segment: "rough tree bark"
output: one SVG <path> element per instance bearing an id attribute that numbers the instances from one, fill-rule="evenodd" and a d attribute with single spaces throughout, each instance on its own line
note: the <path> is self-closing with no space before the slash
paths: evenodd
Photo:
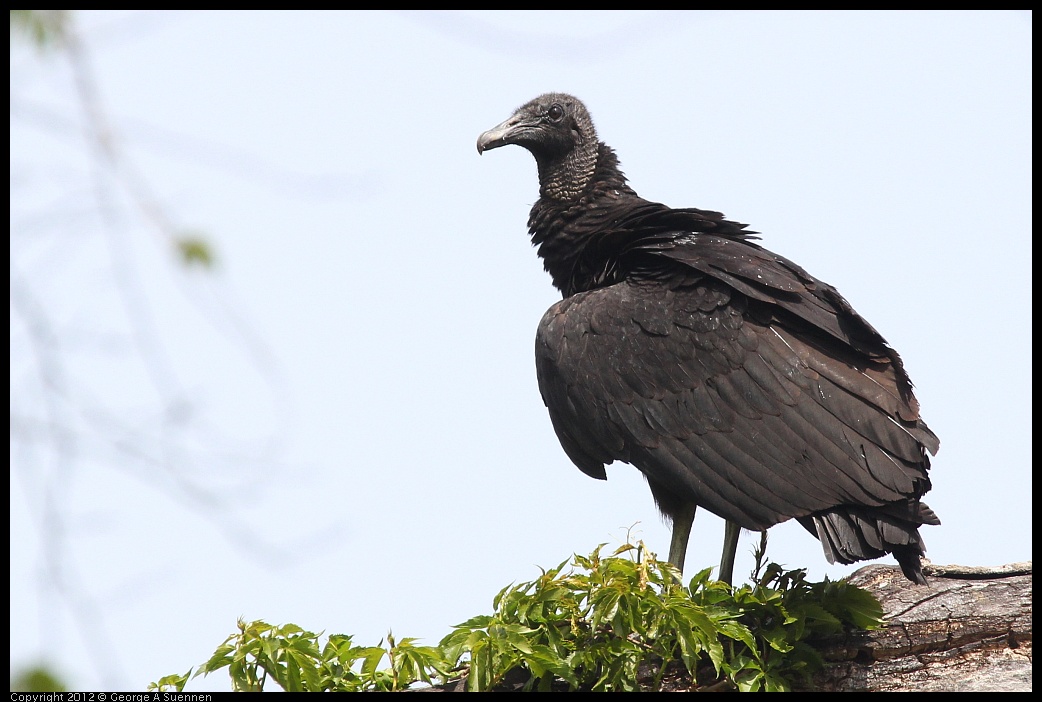
<path id="1" fill-rule="evenodd" d="M 1032 583 L 1031 562 L 991 568 L 931 565 L 924 568 L 930 587 L 917 586 L 904 579 L 898 569 L 885 566 L 868 566 L 857 571 L 849 581 L 872 592 L 881 601 L 889 626 L 883 630 L 859 633 L 828 643 L 823 652 L 830 664 L 816 679 L 816 689 L 824 691 L 1031 691 L 1032 611 Z"/>

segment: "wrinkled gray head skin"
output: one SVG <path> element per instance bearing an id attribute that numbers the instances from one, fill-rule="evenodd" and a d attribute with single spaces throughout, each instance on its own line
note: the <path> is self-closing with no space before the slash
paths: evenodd
<path id="1" fill-rule="evenodd" d="M 557 200 L 571 200 L 579 197 L 593 175 L 597 160 L 599 147 L 596 131 L 586 107 L 576 97 L 563 93 L 547 93 L 530 101 L 516 110 L 510 118 L 480 135 L 477 142 L 478 153 L 511 144 L 521 146 L 530 151 L 535 158 L 539 169 L 541 195 Z"/>

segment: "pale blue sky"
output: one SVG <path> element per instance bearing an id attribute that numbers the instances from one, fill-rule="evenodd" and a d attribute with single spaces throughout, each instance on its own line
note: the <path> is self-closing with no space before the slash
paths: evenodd
<path id="1" fill-rule="evenodd" d="M 636 469 L 617 463 L 606 482 L 592 481 L 572 466 L 558 444 L 536 386 L 532 349 L 536 324 L 557 295 L 526 237 L 526 217 L 538 191 L 534 162 L 521 148 L 476 155 L 475 138 L 542 91 L 563 90 L 583 98 L 638 194 L 672 205 L 720 210 L 763 234 L 763 244 L 837 287 L 903 356 L 930 426 L 942 440 L 928 501 L 944 525 L 922 531 L 934 562 L 982 565 L 1031 559 L 1031 15 L 1019 12 L 701 12 L 682 13 L 90 12 L 77 15 L 103 106 L 133 168 L 178 226 L 204 230 L 220 259 L 212 275 L 183 270 L 164 241 L 89 157 L 67 60 L 12 50 L 12 283 L 11 666 L 47 655 L 81 690 L 132 689 L 204 661 L 243 616 L 377 641 L 389 631 L 434 643 L 459 621 L 489 611 L 496 591 L 602 542 L 619 543 L 628 527 L 664 556 L 670 538 Z M 818 543 L 796 524 L 773 528 L 769 557 L 819 578 L 853 570 L 827 566 Z M 41 388 L 41 354 L 21 311 L 33 303 L 44 309 L 64 366 L 64 399 L 49 407 Z M 717 563 L 723 522 L 700 511 L 687 558 L 692 569 Z M 189 689 L 228 689 L 221 674 L 191 684 Z M 736 575 L 750 568 L 748 535 L 740 547 Z M 135 327 L 154 361 L 150 368 L 133 345 Z M 55 448 L 56 422 L 75 437 Z"/>

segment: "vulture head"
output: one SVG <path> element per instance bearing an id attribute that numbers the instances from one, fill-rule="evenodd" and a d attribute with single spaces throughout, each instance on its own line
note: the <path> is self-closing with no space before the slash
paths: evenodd
<path id="1" fill-rule="evenodd" d="M 480 135 L 477 142 L 478 153 L 510 144 L 522 146 L 533 154 L 539 170 L 541 195 L 557 200 L 571 200 L 579 197 L 592 178 L 596 166 L 600 146 L 592 120 L 586 108 L 580 100 L 565 93 L 546 93 L 519 107 L 510 118 Z"/>

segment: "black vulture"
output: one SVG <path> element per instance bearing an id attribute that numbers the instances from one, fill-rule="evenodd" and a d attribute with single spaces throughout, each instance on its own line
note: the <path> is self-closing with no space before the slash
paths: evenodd
<path id="1" fill-rule="evenodd" d="M 682 571 L 694 510 L 700 506 L 728 521 L 720 578 L 730 582 L 739 528 L 762 530 L 793 517 L 821 542 L 828 562 L 849 563 L 893 554 L 908 580 L 925 585 L 919 556 L 926 552 L 917 527 L 940 521 L 920 499 L 931 487 L 928 469 L 940 442 L 923 421 L 901 358 L 837 291 L 792 262 L 755 244 L 753 233 L 718 212 L 690 208 L 676 209 L 641 198 L 627 183 L 613 149 L 599 140 L 586 106 L 572 95 L 549 92 L 518 108 L 510 118 L 478 137 L 478 153 L 510 144 L 526 147 L 537 161 L 540 196 L 528 217 L 531 240 L 563 298 L 545 313 L 536 332 L 536 361 L 539 389 L 563 449 L 583 473 L 606 480 L 605 466 L 616 460 L 634 465 L 645 476 L 658 507 L 674 525 L 669 560 Z"/>

